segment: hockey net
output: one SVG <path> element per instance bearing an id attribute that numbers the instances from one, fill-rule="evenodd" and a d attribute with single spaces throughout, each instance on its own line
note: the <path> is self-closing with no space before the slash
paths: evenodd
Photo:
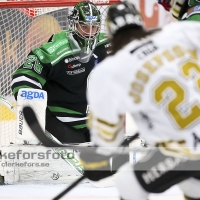
<path id="1" fill-rule="evenodd" d="M 49 39 L 52 34 L 64 30 L 68 29 L 67 17 L 76 3 L 80 2 L 80 0 L 34 0 L 30 1 L 20 0 L 0 0 L 0 95 L 4 97 L 16 108 L 16 103 L 12 95 L 11 87 L 10 86 L 13 72 L 25 61 L 27 55 L 31 49 L 38 47 Z M 9 146 L 10 144 L 14 144 L 18 142 L 16 138 L 16 117 L 14 113 L 8 109 L 5 105 L 0 102 L 0 146 Z M 106 33 L 105 23 L 106 15 L 108 7 L 110 4 L 119 2 L 121 0 L 89 0 L 97 5 L 102 15 L 102 22 L 101 31 Z"/>

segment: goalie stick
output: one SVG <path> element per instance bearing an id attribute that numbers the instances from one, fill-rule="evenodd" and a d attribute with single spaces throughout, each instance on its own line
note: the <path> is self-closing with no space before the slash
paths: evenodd
<path id="1" fill-rule="evenodd" d="M 59 148 L 61 148 L 65 147 L 72 150 L 76 149 L 79 150 L 83 149 L 86 147 L 79 146 L 75 146 L 65 145 L 63 144 L 59 141 L 51 134 L 46 132 L 45 134 L 42 129 L 32 108 L 28 107 L 24 107 L 23 111 L 24 117 L 27 123 L 32 131 L 38 139 L 40 141 L 41 141 L 44 146 L 53 148 L 54 152 L 59 153 L 57 154 L 61 155 L 61 158 L 71 166 L 81 175 L 85 174 L 84 173 L 83 167 L 81 166 L 76 158 L 70 159 L 62 156 L 62 150 L 59 150 Z M 96 182 L 89 180 L 89 183 L 95 187 L 106 187 L 113 186 L 113 182 L 112 178 L 103 181 Z"/>
<path id="2" fill-rule="evenodd" d="M 62 160 L 63 160 L 67 163 L 74 169 L 75 169 L 82 177 L 84 173 L 84 169 L 78 160 L 78 159 L 73 156 L 72 157 L 68 157 L 68 154 L 65 156 L 69 149 L 74 151 L 74 149 L 78 150 L 78 148 L 85 148 L 80 146 L 74 145 L 64 145 L 56 138 L 50 133 L 46 131 L 44 132 L 46 133 L 42 133 L 46 135 L 47 139 L 49 138 L 51 140 L 55 143 L 61 145 L 61 147 L 52 147 L 53 151 L 61 156 Z M 101 182 L 94 182 L 90 180 L 88 180 L 91 185 L 98 188 L 105 187 L 113 186 L 113 180 L 110 178 L 105 181 Z M 67 148 L 67 150 L 62 148 Z"/>
<path id="3" fill-rule="evenodd" d="M 59 142 L 59 144 L 51 134 L 47 136 L 43 131 L 38 121 L 34 111 L 33 110 L 33 109 L 27 106 L 23 108 L 23 110 L 24 116 L 27 123 L 32 131 L 36 136 L 43 144 L 44 146 L 49 147 L 67 147 L 71 149 L 72 149 L 76 146 L 73 146 L 62 144 Z M 129 137 L 129 140 L 125 140 L 121 145 L 122 146 L 128 145 L 131 142 L 137 138 L 138 138 L 139 134 L 137 133 L 134 135 Z M 81 150 L 82 149 L 85 147 L 77 146 L 76 148 Z M 51 137 L 53 138 L 50 138 Z"/>
<path id="4" fill-rule="evenodd" d="M 43 144 L 44 146 L 49 147 L 63 147 L 74 148 L 74 146 L 64 145 L 53 142 L 49 137 L 47 137 L 40 126 L 36 116 L 32 108 L 28 107 L 24 107 L 23 111 L 25 119 L 30 127 L 30 128 L 36 136 Z M 83 180 L 86 178 L 83 173 L 83 176 L 82 176 L 73 183 L 61 193 L 52 200 L 57 200 L 59 199 L 67 193 Z M 138 133 L 133 136 L 129 137 L 129 140 L 126 140 L 120 145 L 123 146 L 127 145 L 131 142 L 137 138 L 138 138 L 139 134 Z M 81 147 L 78 147 L 78 149 L 81 149 Z M 116 156 L 115 154 L 114 156 Z"/>

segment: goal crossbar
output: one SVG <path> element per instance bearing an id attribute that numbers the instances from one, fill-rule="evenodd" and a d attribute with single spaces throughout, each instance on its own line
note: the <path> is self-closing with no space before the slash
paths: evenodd
<path id="1" fill-rule="evenodd" d="M 69 6 L 73 6 L 76 4 L 80 2 L 80 0 L 44 0 L 37 1 L 39 0 L 31 1 L 2 1 L 0 0 L 0 9 L 5 8 L 34 8 L 51 7 L 58 7 Z M 121 1 L 119 0 L 91 0 L 87 2 L 92 2 L 96 4 L 94 5 L 109 5 L 114 3 L 118 3 Z"/>

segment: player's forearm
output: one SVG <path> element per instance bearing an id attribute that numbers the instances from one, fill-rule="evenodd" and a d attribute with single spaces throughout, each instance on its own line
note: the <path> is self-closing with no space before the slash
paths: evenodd
<path id="1" fill-rule="evenodd" d="M 114 121 L 109 121 L 105 119 L 95 116 L 91 113 L 90 112 L 88 123 L 91 133 L 91 141 L 95 144 L 99 146 L 119 146 L 122 142 L 124 139 L 124 120 L 123 116 L 119 117 L 117 122 L 115 124 Z"/>

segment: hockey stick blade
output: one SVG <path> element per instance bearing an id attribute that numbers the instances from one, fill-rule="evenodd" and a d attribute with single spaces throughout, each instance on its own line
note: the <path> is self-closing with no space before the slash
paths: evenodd
<path id="1" fill-rule="evenodd" d="M 62 192 L 60 194 L 53 198 L 53 200 L 58 200 L 68 193 L 69 192 L 75 187 L 83 180 L 86 178 L 84 175 L 83 176 L 79 178 L 73 183 Z M 139 134 L 138 133 L 134 134 L 136 135 L 130 136 L 128 140 L 124 140 L 121 144 L 121 146 L 125 146 L 130 144 L 131 142 L 137 138 L 138 138 Z"/>
<path id="2" fill-rule="evenodd" d="M 63 160 L 67 163 L 75 170 L 81 175 L 83 175 L 83 171 L 84 172 L 82 168 L 79 164 L 79 162 L 75 157 L 72 159 L 66 158 L 66 156 L 63 157 L 61 153 L 58 152 L 54 149 L 60 149 L 65 148 L 74 150 L 72 149 L 77 148 L 75 149 L 79 150 L 86 148 L 84 146 L 80 147 L 76 146 L 63 145 L 62 143 L 57 143 L 59 142 L 54 140 L 56 139 L 52 136 L 45 134 L 41 127 L 40 126 L 35 113 L 32 108 L 28 107 L 24 107 L 23 110 L 24 117 L 31 130 L 36 136 L 43 144 L 44 146 L 52 148 L 54 151 L 55 152 L 59 154 Z M 95 187 L 102 187 L 102 184 L 96 183 L 93 182 L 89 180 L 89 183 Z M 110 184 L 111 183 L 107 182 L 103 184 L 103 188 L 104 187 L 110 186 Z"/>
<path id="3" fill-rule="evenodd" d="M 40 141 L 41 141 L 44 146 L 49 147 L 63 147 L 63 145 L 57 144 L 55 143 L 47 137 L 46 136 L 44 133 L 44 132 L 41 127 L 38 121 L 35 113 L 32 108 L 31 108 L 27 106 L 23 108 L 23 111 L 24 117 L 27 123 L 32 131 L 38 139 Z"/>
<path id="4" fill-rule="evenodd" d="M 70 149 L 74 149 L 74 145 L 66 145 L 57 143 L 56 140 L 54 143 L 54 138 L 50 138 L 50 136 L 46 134 L 45 133 L 42 129 L 39 123 L 35 113 L 33 109 L 31 107 L 27 106 L 26 105 L 23 109 L 23 111 L 24 117 L 27 123 L 31 130 L 38 139 L 44 146 L 49 147 L 66 147 Z M 86 147 L 76 146 L 76 149 L 82 149 Z"/>
<path id="5" fill-rule="evenodd" d="M 70 146 L 61 145 L 53 142 L 53 141 L 46 136 L 40 125 L 38 121 L 35 113 L 32 108 L 31 108 L 27 106 L 23 108 L 23 111 L 24 117 L 27 123 L 32 131 L 38 139 L 42 142 L 44 146 L 49 147 L 66 147 L 70 148 L 70 147 Z M 83 175 L 78 179 L 71 185 L 69 187 L 56 197 L 53 199 L 55 200 L 59 199 L 70 191 L 84 179 L 87 178 Z M 121 146 L 125 146 L 132 142 L 134 140 L 140 135 L 138 133 L 133 136 L 129 137 L 129 139 L 122 142 Z M 75 148 L 73 147 L 71 147 L 71 148 Z M 79 147 L 80 149 L 82 148 L 80 147 Z M 77 146 L 76 148 L 78 149 Z"/>

